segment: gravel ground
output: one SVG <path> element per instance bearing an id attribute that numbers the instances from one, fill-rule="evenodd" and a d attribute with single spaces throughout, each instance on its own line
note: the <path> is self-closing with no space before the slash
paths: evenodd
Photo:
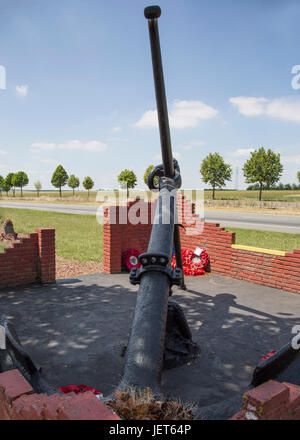
<path id="1" fill-rule="evenodd" d="M 90 274 L 100 273 L 103 271 L 103 267 L 102 263 L 95 262 L 89 261 L 91 262 L 83 262 L 65 259 L 57 255 L 56 256 L 56 279 L 71 278 L 75 276 L 85 275 Z"/>

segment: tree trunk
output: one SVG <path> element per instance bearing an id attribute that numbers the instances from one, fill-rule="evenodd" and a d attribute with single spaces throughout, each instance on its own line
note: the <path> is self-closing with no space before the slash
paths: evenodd
<path id="1" fill-rule="evenodd" d="M 60 198 L 62 195 L 61 190 L 61 186 L 59 189 L 60 194 Z"/>
<path id="2" fill-rule="evenodd" d="M 259 195 L 259 201 L 263 200 L 262 199 L 262 184 L 260 184 Z"/>
<path id="3" fill-rule="evenodd" d="M 22 186 L 21 189 L 21 197 L 23 197 L 22 190 Z"/>
<path id="4" fill-rule="evenodd" d="M 89 189 L 88 191 L 88 201 L 89 199 Z"/>
<path id="5" fill-rule="evenodd" d="M 15 197 L 15 187 L 13 187 L 13 197 Z"/>
<path id="6" fill-rule="evenodd" d="M 126 190 L 127 188 L 127 201 L 129 197 L 129 190 L 127 186 Z"/>
<path id="7" fill-rule="evenodd" d="M 215 199 L 215 187 L 213 187 L 213 192 L 212 197 L 214 201 Z"/>
<path id="8" fill-rule="evenodd" d="M 73 197 L 74 195 L 74 187 L 73 189 Z"/>

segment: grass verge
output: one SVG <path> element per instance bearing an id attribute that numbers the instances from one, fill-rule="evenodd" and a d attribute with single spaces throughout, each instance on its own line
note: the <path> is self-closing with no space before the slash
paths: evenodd
<path id="1" fill-rule="evenodd" d="M 300 234 L 294 234 L 277 232 L 265 231 L 252 230 L 235 228 L 230 228 L 226 227 L 225 229 L 232 232 L 236 232 L 236 242 L 235 244 L 262 248 L 269 249 L 285 251 L 289 252 L 295 249 L 300 249 Z"/>
<path id="2" fill-rule="evenodd" d="M 23 233 L 29 233 L 40 227 L 52 227 L 56 229 L 56 254 L 67 259 L 81 261 L 90 261 L 101 262 L 103 254 L 103 227 L 96 221 L 96 217 L 89 215 L 66 214 L 61 213 L 4 208 L 0 208 L 0 221 L 10 217 L 13 222 L 16 232 Z M 236 232 L 236 244 L 285 251 L 291 251 L 296 248 L 300 249 L 300 234 L 294 234 L 233 228 L 225 228 L 229 231 Z"/>
<path id="3" fill-rule="evenodd" d="M 67 259 L 81 261 L 90 261 L 101 262 L 103 253 L 103 242 L 102 238 L 103 232 L 103 227 L 96 220 L 96 216 L 86 215 L 69 214 L 41 211 L 24 210 L 9 208 L 0 208 L 0 221 L 10 218 L 14 225 L 16 233 L 27 233 L 34 232 L 36 228 L 55 228 L 56 232 L 56 254 Z"/>

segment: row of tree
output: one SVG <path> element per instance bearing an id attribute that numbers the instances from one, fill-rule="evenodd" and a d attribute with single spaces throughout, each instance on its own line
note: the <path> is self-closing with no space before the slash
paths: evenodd
<path id="1" fill-rule="evenodd" d="M 12 188 L 13 192 L 13 196 L 15 196 L 15 189 L 20 187 L 21 191 L 21 198 L 23 195 L 23 187 L 29 183 L 29 179 L 27 175 L 24 171 L 20 171 L 16 173 L 10 173 L 4 178 L 0 175 L 0 192 L 3 191 L 8 195 L 9 192 Z M 74 190 L 80 186 L 80 179 L 73 174 L 69 176 L 63 166 L 59 165 L 54 172 L 52 176 L 51 182 L 53 186 L 59 189 L 60 196 L 62 195 L 61 190 L 66 184 L 73 189 L 73 196 L 74 194 Z M 88 198 L 89 196 L 89 191 L 93 188 L 94 184 L 92 178 L 88 176 L 84 178 L 82 183 L 83 187 L 88 191 Z M 42 186 L 41 182 L 37 180 L 34 184 L 38 197 Z"/>
<path id="2" fill-rule="evenodd" d="M 244 163 L 243 170 L 246 183 L 251 183 L 248 189 L 259 191 L 259 200 L 262 200 L 262 193 L 263 189 L 299 189 L 300 185 L 288 185 L 279 184 L 276 188 L 276 184 L 279 180 L 283 171 L 283 167 L 280 161 L 280 154 L 274 152 L 270 149 L 266 150 L 262 147 L 257 150 L 251 152 L 251 157 Z M 226 164 L 222 156 L 218 152 L 210 154 L 202 160 L 200 172 L 203 182 L 211 185 L 213 192 L 212 198 L 215 199 L 215 189 L 225 186 L 226 181 L 231 181 L 232 171 L 230 164 Z M 58 188 L 61 197 L 61 190 L 66 184 L 74 190 L 79 187 L 80 183 L 79 178 L 73 174 L 69 176 L 63 166 L 59 165 L 54 172 L 52 176 L 51 182 L 54 187 Z M 8 193 L 12 188 L 14 196 L 16 187 L 21 188 L 21 197 L 23 187 L 27 185 L 29 181 L 28 177 L 25 172 L 21 171 L 14 173 L 9 173 L 5 179 L 0 175 L 0 189 Z M 132 170 L 125 169 L 119 174 L 118 179 L 121 188 L 126 188 L 128 197 L 129 190 L 134 188 L 137 183 L 137 178 L 135 174 Z M 83 179 L 82 185 L 89 192 L 93 187 L 95 182 L 88 176 Z M 144 174 L 144 182 L 147 184 L 148 175 L 155 166 L 149 165 Z M 42 185 L 39 181 L 34 183 L 38 195 Z M 297 174 L 300 183 L 300 170 Z"/>
<path id="3" fill-rule="evenodd" d="M 68 175 L 68 174 L 62 165 L 59 165 L 54 172 L 52 176 L 51 182 L 53 186 L 59 189 L 59 193 L 61 198 L 61 189 L 67 184 L 73 191 L 73 195 L 76 188 L 78 188 L 80 184 L 80 181 L 78 177 L 77 177 L 73 174 L 69 176 Z M 89 197 L 89 192 L 94 186 L 94 181 L 90 178 L 92 177 L 86 176 L 88 177 L 85 177 L 82 183 L 83 187 L 88 191 L 88 199 Z"/>
<path id="4" fill-rule="evenodd" d="M 274 152 L 270 149 L 266 150 L 263 146 L 257 150 L 251 152 L 251 157 L 244 163 L 243 172 L 246 183 L 251 183 L 256 185 L 256 187 L 259 191 L 259 200 L 262 200 L 262 192 L 264 188 L 272 189 L 279 180 L 283 171 L 283 166 L 280 161 L 280 154 Z M 200 170 L 203 182 L 211 185 L 213 189 L 213 200 L 215 197 L 215 189 L 224 186 L 226 181 L 231 181 L 232 169 L 230 165 L 225 163 L 223 158 L 217 153 L 210 153 L 202 162 Z M 298 172 L 298 180 L 300 176 L 300 172 Z"/>
<path id="5" fill-rule="evenodd" d="M 0 192 L 5 191 L 7 195 L 8 193 L 12 188 L 13 192 L 13 196 L 15 196 L 15 189 L 20 187 L 21 191 L 21 197 L 23 194 L 23 187 L 27 185 L 29 182 L 29 180 L 27 175 L 24 171 L 20 171 L 16 173 L 9 173 L 4 179 L 1 175 L 0 178 Z"/>

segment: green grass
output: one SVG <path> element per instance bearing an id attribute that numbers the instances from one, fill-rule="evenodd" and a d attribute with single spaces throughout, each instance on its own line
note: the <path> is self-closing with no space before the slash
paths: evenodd
<path id="1" fill-rule="evenodd" d="M 226 230 L 236 233 L 236 244 L 240 245 L 251 246 L 268 249 L 287 251 L 289 252 L 295 249 L 300 249 L 300 234 L 295 234 L 275 232 L 263 231 L 252 230 L 233 228 L 227 228 L 226 226 Z"/>
<path id="2" fill-rule="evenodd" d="M 34 232 L 36 228 L 45 227 L 55 228 L 56 232 L 56 253 L 60 256 L 69 259 L 81 261 L 92 261 L 101 262 L 103 253 L 103 227 L 96 221 L 96 217 L 91 215 L 80 215 L 28 210 L 24 210 L 9 208 L 0 208 L 0 221 L 9 218 L 13 221 L 15 231 L 19 233 L 27 233 Z"/>
<path id="3" fill-rule="evenodd" d="M 61 256 L 68 259 L 82 261 L 92 261 L 101 262 L 103 254 L 103 229 L 102 225 L 98 224 L 95 216 L 89 215 L 80 215 L 38 211 L 24 210 L 0 207 L 0 221 L 10 217 L 13 222 L 16 232 L 23 233 L 34 232 L 36 228 L 43 227 L 52 227 L 56 229 L 56 253 Z M 261 231 L 232 228 L 225 228 L 228 230 L 236 233 L 236 244 L 252 246 L 269 249 L 287 251 L 291 251 L 296 248 L 300 249 L 300 234 L 294 234 L 275 232 Z"/>

